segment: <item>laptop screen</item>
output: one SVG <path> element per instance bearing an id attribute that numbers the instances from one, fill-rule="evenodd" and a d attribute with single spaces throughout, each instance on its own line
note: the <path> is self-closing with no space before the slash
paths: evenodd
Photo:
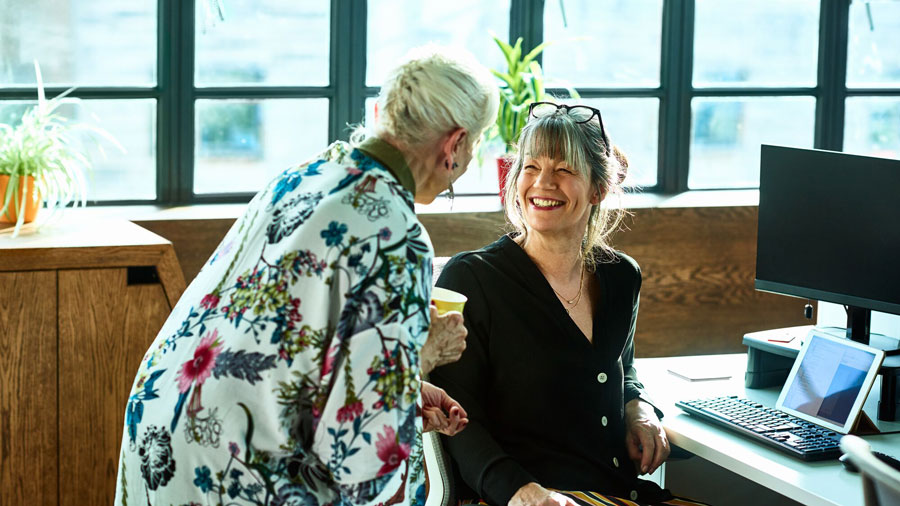
<path id="1" fill-rule="evenodd" d="M 837 339 L 811 332 L 806 348 L 794 368 L 780 400 L 780 409 L 788 409 L 807 416 L 802 417 L 843 432 L 849 430 L 848 423 L 855 422 L 856 417 L 871 387 L 873 372 L 877 372 L 882 358 L 877 351 L 860 347 L 845 339 Z"/>

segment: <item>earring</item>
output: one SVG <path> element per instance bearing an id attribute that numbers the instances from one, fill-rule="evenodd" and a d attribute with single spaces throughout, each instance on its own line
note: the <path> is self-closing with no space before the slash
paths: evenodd
<path id="1" fill-rule="evenodd" d="M 454 202 L 455 195 L 453 187 L 452 176 L 448 181 L 448 197 L 450 201 L 450 206 L 452 211 L 453 200 Z"/>

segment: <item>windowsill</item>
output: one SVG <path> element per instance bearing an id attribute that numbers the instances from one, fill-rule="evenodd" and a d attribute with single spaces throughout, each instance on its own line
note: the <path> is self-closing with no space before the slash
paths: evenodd
<path id="1" fill-rule="evenodd" d="M 97 206 L 77 210 L 82 216 L 119 217 L 134 221 L 229 219 L 236 219 L 244 210 L 247 204 L 200 204 L 168 207 L 151 205 L 113 206 Z M 724 190 L 690 191 L 678 194 L 668 195 L 646 193 L 628 194 L 623 197 L 623 203 L 627 209 L 753 206 L 758 205 L 759 190 Z M 451 205 L 447 198 L 441 197 L 428 205 L 416 204 L 416 212 L 422 214 L 463 213 L 489 213 L 502 211 L 499 198 L 495 196 L 457 196 Z"/>

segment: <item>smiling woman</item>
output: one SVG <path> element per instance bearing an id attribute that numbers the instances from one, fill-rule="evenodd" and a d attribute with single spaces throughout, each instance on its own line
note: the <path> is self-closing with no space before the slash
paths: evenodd
<path id="1" fill-rule="evenodd" d="M 459 498 L 513 506 L 576 505 L 575 501 L 552 490 L 585 491 L 624 498 L 638 504 L 670 502 L 672 494 L 637 476 L 654 471 L 669 455 L 669 445 L 660 421 L 662 415 L 645 395 L 634 368 L 634 336 L 641 283 L 641 269 L 631 257 L 612 249 L 607 240 L 621 219 L 621 205 L 612 211 L 601 204 L 609 194 L 620 194 L 628 163 L 604 130 L 599 109 L 543 103 L 534 107 L 523 130 L 505 194 L 507 216 L 518 231 L 479 250 L 458 254 L 448 262 L 436 284 L 468 296 L 464 314 L 468 331 L 467 348 L 458 362 L 435 369 L 431 379 L 467 407 L 470 422 L 466 431 L 445 442 L 467 488 L 458 491 Z"/>
<path id="2" fill-rule="evenodd" d="M 530 229 L 548 227 L 552 230 L 565 233 L 582 243 L 581 254 L 588 265 L 610 258 L 612 251 L 606 241 L 621 221 L 624 214 L 622 206 L 602 207 L 598 204 L 611 194 L 620 198 L 628 167 L 627 158 L 611 141 L 603 125 L 601 113 L 598 109 L 581 105 L 571 106 L 546 102 L 531 105 L 528 122 L 520 135 L 518 155 L 513 164 L 507 186 L 504 190 L 506 214 L 523 239 L 527 240 Z M 553 210 L 549 215 L 533 214 Z"/>

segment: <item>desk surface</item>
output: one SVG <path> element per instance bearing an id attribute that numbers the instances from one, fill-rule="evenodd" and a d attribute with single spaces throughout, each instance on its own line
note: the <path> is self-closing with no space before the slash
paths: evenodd
<path id="1" fill-rule="evenodd" d="M 747 354 L 688 357 L 639 359 L 635 362 L 639 377 L 653 399 L 666 414 L 663 421 L 671 443 L 772 490 L 806 505 L 852 506 L 864 504 L 861 479 L 858 474 L 848 473 L 838 461 L 816 462 L 808 463 L 781 453 L 708 423 L 692 418 L 673 405 L 679 400 L 724 395 L 740 395 L 773 407 L 781 389 L 745 389 L 743 385 Z M 688 381 L 668 373 L 668 368 L 674 366 L 725 369 L 733 375 L 727 380 Z M 864 438 L 876 450 L 900 457 L 900 433 L 869 436 Z M 880 378 L 870 394 L 864 409 L 872 420 L 876 419 L 878 393 L 880 389 Z M 900 423 L 878 422 L 882 430 L 900 431 Z"/>

